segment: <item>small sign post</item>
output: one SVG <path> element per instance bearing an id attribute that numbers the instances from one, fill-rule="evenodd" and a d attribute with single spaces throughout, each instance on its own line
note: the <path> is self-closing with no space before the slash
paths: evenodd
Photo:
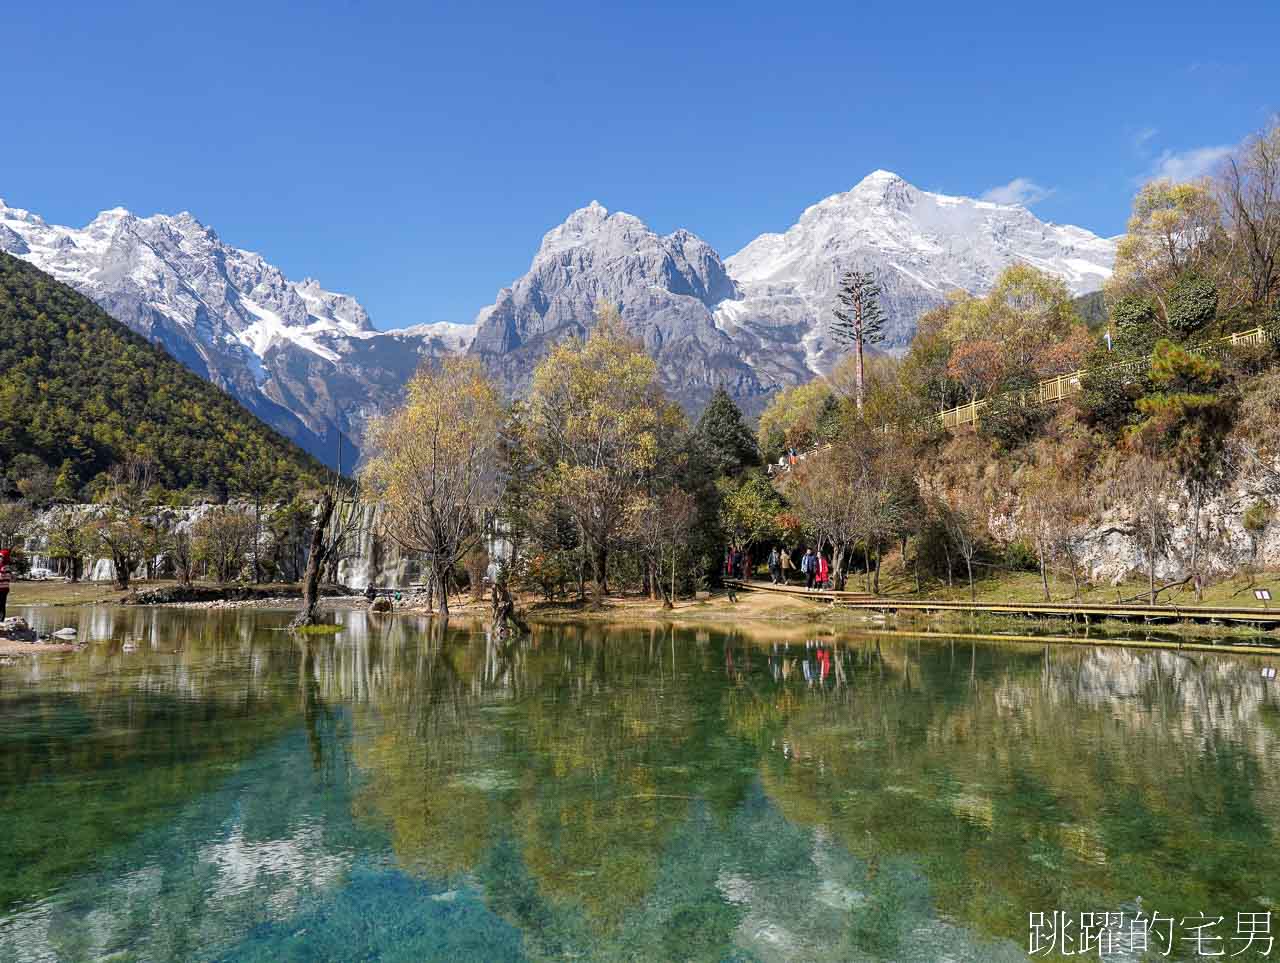
<path id="1" fill-rule="evenodd" d="M 1266 603 L 1270 601 L 1272 597 L 1269 589 L 1255 589 L 1254 592 L 1255 598 L 1263 603 L 1264 608 L 1270 608 Z"/>

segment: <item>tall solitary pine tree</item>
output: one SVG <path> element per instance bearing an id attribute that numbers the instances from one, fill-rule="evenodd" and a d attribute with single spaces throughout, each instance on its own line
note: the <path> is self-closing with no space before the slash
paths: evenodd
<path id="1" fill-rule="evenodd" d="M 880 301 L 881 289 L 872 273 L 850 270 L 842 276 L 838 291 L 839 306 L 833 311 L 835 320 L 832 324 L 832 332 L 837 341 L 854 347 L 856 358 L 855 381 L 855 400 L 858 413 L 863 411 L 865 395 L 864 351 L 867 344 L 883 342 L 885 317 Z"/>

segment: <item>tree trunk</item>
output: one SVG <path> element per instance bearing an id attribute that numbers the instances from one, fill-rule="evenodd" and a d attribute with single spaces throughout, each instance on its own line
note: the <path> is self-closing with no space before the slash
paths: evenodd
<path id="1" fill-rule="evenodd" d="M 867 593 L 871 593 L 871 570 L 870 547 L 869 541 L 864 542 L 864 559 L 866 567 L 864 582 Z"/>
<path id="2" fill-rule="evenodd" d="M 671 566 L 671 582 L 669 600 L 668 605 L 663 607 L 673 607 L 676 594 L 676 573 L 677 549 L 673 547 Z"/>
<path id="3" fill-rule="evenodd" d="M 1155 570 L 1156 561 L 1157 527 L 1154 512 L 1149 520 L 1149 603 L 1153 605 L 1156 603 Z"/>
<path id="4" fill-rule="evenodd" d="M 876 548 L 874 577 L 873 588 L 873 594 L 880 595 L 880 577 L 882 553 L 881 545 L 877 544 Z"/>
<path id="5" fill-rule="evenodd" d="M 113 556 L 114 581 L 117 588 L 121 590 L 128 590 L 130 586 L 130 575 L 128 559 L 123 559 L 119 556 Z"/>
<path id="6" fill-rule="evenodd" d="M 1191 552 L 1191 566 L 1197 603 L 1203 601 L 1203 584 L 1200 573 L 1199 562 L 1199 542 L 1200 536 L 1199 523 L 1201 514 L 1203 498 L 1203 486 L 1196 484 L 1194 500 L 1192 541 Z"/>
<path id="7" fill-rule="evenodd" d="M 334 508 L 334 500 L 332 495 L 327 489 L 322 495 L 316 520 L 312 531 L 306 569 L 303 581 L 303 605 L 301 611 L 291 624 L 296 627 L 318 624 L 319 619 L 318 605 L 319 599 L 319 588 L 323 563 L 325 533 L 330 522 Z"/>
<path id="8" fill-rule="evenodd" d="M 859 415 L 863 413 L 864 401 L 864 353 L 862 333 L 859 325 L 859 329 L 856 333 L 856 390 L 855 394 L 856 408 Z"/>
<path id="9" fill-rule="evenodd" d="M 438 612 L 441 618 L 446 620 L 450 617 L 448 595 L 448 571 L 438 571 L 437 575 L 438 585 L 439 605 Z"/>
<path id="10" fill-rule="evenodd" d="M 1051 600 L 1050 592 L 1047 577 L 1047 569 L 1045 557 L 1045 553 L 1042 546 L 1039 546 L 1039 563 L 1044 599 L 1047 602 Z"/>
<path id="11" fill-rule="evenodd" d="M 260 503 L 255 499 L 255 522 L 253 556 L 253 562 L 254 584 L 260 584 L 262 580 L 262 573 L 260 561 L 261 531 L 262 533 L 261 512 Z"/>
<path id="12" fill-rule="evenodd" d="M 491 627 L 493 636 L 501 640 L 506 640 L 510 635 L 513 628 L 528 631 L 515 612 L 514 601 L 505 580 L 499 578 L 494 581 L 492 588 L 492 620 Z"/>
<path id="13" fill-rule="evenodd" d="M 428 611 L 434 610 L 436 589 L 435 571 L 433 567 L 429 567 L 427 574 L 427 607 Z"/>
<path id="14" fill-rule="evenodd" d="M 966 552 L 965 558 L 968 580 L 971 596 L 971 602 L 976 603 L 976 589 L 974 583 L 972 567 L 972 556 Z"/>
<path id="15" fill-rule="evenodd" d="M 951 588 L 954 586 L 953 575 L 953 564 L 948 542 L 944 540 L 944 551 L 947 567 L 947 575 L 948 587 Z"/>
<path id="16" fill-rule="evenodd" d="M 603 605 L 604 599 L 608 592 L 607 577 L 607 549 L 598 546 L 593 559 L 593 573 L 595 584 L 595 596 L 597 605 Z"/>

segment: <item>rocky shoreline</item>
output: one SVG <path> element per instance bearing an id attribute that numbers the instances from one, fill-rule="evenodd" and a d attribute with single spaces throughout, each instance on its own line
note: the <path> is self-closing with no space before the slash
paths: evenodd
<path id="1" fill-rule="evenodd" d="M 76 629 L 63 629 L 53 635 L 38 635 L 23 618 L 15 617 L 0 621 L 0 655 L 20 655 L 47 652 L 74 652 L 83 649 L 83 645 L 75 641 Z"/>

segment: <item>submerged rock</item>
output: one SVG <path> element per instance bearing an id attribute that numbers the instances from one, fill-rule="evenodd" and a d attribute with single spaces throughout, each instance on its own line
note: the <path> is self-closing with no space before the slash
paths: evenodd
<path id="1" fill-rule="evenodd" d="M 0 621 L 0 638 L 15 642 L 26 642 L 33 643 L 37 641 L 37 636 L 25 619 L 18 617 L 13 617 Z"/>

